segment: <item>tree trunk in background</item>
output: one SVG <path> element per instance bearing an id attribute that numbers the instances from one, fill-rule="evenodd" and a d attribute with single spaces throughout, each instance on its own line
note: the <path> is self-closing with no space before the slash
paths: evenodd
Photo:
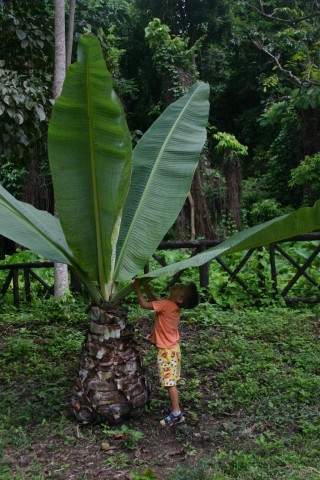
<path id="1" fill-rule="evenodd" d="M 216 240 L 217 237 L 213 229 L 209 210 L 207 204 L 206 199 L 203 192 L 202 185 L 201 165 L 199 165 L 196 170 L 191 188 L 191 192 L 194 199 L 196 199 L 195 204 L 195 226 L 196 232 L 198 237 L 203 237 L 209 239 Z"/>
<path id="2" fill-rule="evenodd" d="M 195 223 L 195 209 L 193 197 L 190 190 L 188 195 L 188 199 L 190 207 L 190 224 L 191 236 L 190 234 L 191 240 L 195 240 L 196 236 Z"/>
<path id="3" fill-rule="evenodd" d="M 294 168 L 296 168 L 305 157 L 313 155 L 320 151 L 320 108 L 310 108 L 307 110 L 301 110 L 299 117 L 299 130 L 291 132 L 295 141 L 292 141 L 293 147 L 292 165 L 288 165 L 288 171 Z M 308 198 L 311 194 L 310 198 L 320 198 L 320 191 L 316 196 L 313 192 L 311 184 L 303 186 L 303 197 Z M 297 205 L 300 206 L 301 202 Z"/>
<path id="4" fill-rule="evenodd" d="M 37 141 L 30 155 L 30 160 L 27 165 L 28 173 L 22 187 L 22 196 L 21 200 L 32 205 L 41 210 L 44 210 L 53 213 L 54 209 L 53 203 L 52 184 L 51 177 L 47 169 L 40 168 L 41 166 L 47 163 L 47 151 L 44 144 Z"/>
<path id="5" fill-rule="evenodd" d="M 68 25 L 67 45 L 66 56 L 66 65 L 67 69 L 68 67 L 71 63 L 72 55 L 73 42 L 74 30 L 74 22 L 75 12 L 76 0 L 70 0 L 69 10 Z"/>
<path id="6" fill-rule="evenodd" d="M 63 84 L 65 76 L 66 66 L 66 52 L 65 29 L 65 0 L 55 0 L 55 25 L 54 29 L 55 39 L 55 51 L 54 74 L 53 95 L 54 101 L 61 93 Z"/>
<path id="7" fill-rule="evenodd" d="M 66 66 L 65 18 L 65 0 L 55 0 L 55 51 L 54 74 L 53 95 L 54 101 L 61 93 L 65 76 Z M 66 264 L 56 263 L 55 265 L 54 295 L 56 299 L 60 298 L 68 289 L 68 268 Z M 54 213 L 57 217 L 57 212 Z"/>
<path id="8" fill-rule="evenodd" d="M 218 238 L 213 228 L 210 214 L 202 188 L 201 164 L 196 169 L 191 188 L 191 194 L 193 201 L 194 212 L 193 212 L 189 201 L 187 201 L 179 214 L 176 223 L 176 234 L 180 240 L 184 240 L 193 239 L 199 237 L 216 240 Z M 194 233 L 192 227 L 192 216 L 194 213 Z M 191 227 L 189 228 L 190 223 Z"/>
<path id="9" fill-rule="evenodd" d="M 227 189 L 226 196 L 226 203 L 227 211 L 229 211 L 232 219 L 234 222 L 238 230 L 242 230 L 241 208 L 242 186 L 242 176 L 240 160 L 237 158 L 231 159 L 233 160 L 228 159 L 223 164 L 222 169 L 222 173 L 225 177 Z"/>

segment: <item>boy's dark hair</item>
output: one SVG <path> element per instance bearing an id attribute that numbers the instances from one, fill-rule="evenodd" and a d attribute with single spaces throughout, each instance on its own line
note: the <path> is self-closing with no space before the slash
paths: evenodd
<path id="1" fill-rule="evenodd" d="M 194 308 L 198 305 L 199 301 L 199 295 L 196 284 L 194 282 L 190 281 L 185 284 L 183 284 L 184 289 L 182 297 L 183 297 L 183 301 L 180 305 L 180 307 L 186 309 L 190 309 Z"/>

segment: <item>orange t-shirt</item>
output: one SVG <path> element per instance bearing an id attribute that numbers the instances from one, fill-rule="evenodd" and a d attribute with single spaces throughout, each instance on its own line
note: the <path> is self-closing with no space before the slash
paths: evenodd
<path id="1" fill-rule="evenodd" d="M 180 309 L 176 303 L 168 299 L 163 299 L 152 302 L 153 308 L 157 316 L 152 334 L 152 342 L 155 343 L 158 348 L 172 348 L 176 346 L 179 340 L 178 326 L 180 319 Z"/>

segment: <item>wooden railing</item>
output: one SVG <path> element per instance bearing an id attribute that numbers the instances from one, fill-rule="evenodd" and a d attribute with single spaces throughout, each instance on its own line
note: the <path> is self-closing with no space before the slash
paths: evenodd
<path id="1" fill-rule="evenodd" d="M 275 297 L 280 294 L 288 304 L 297 302 L 312 303 L 320 303 L 320 285 L 307 271 L 320 252 L 320 232 L 316 232 L 302 235 L 268 245 L 269 253 L 270 273 Z M 5 295 L 11 286 L 13 290 L 13 298 L 14 304 L 17 308 L 20 303 L 21 290 L 19 283 L 19 272 L 23 270 L 24 288 L 24 292 L 25 300 L 30 302 L 32 298 L 31 291 L 31 284 L 30 279 L 33 278 L 42 285 L 45 293 L 52 295 L 54 290 L 54 286 L 48 284 L 33 270 L 41 268 L 53 268 L 54 264 L 51 262 L 35 262 L 33 263 L 25 263 L 0 265 L 0 271 L 9 271 L 3 284 L 0 288 L 0 295 Z M 162 266 L 167 266 L 166 261 L 157 253 L 162 250 L 173 250 L 180 249 L 189 250 L 193 256 L 210 248 L 217 245 L 222 242 L 209 240 L 200 240 L 198 241 L 187 241 L 163 242 L 159 245 L 158 250 L 152 257 Z M 244 279 L 239 275 L 241 271 L 256 250 L 261 250 L 261 247 L 247 251 L 236 267 L 231 268 L 227 262 L 227 256 L 223 259 L 218 257 L 212 261 L 218 262 L 222 269 L 228 273 L 228 281 L 234 281 L 243 289 L 249 291 L 250 288 Z M 306 259 L 303 264 L 299 264 L 281 245 L 287 242 L 305 242 L 315 241 L 319 242 L 315 247 L 309 258 Z M 289 282 L 282 289 L 280 293 L 278 290 L 278 277 L 276 261 L 276 251 L 291 264 L 295 271 L 295 273 Z M 315 296 L 306 298 L 301 296 L 289 297 L 288 294 L 292 288 L 302 276 L 313 285 L 314 289 L 318 294 Z M 209 284 L 209 263 L 199 266 L 199 281 L 200 285 L 204 290 L 208 288 Z M 169 285 L 173 284 L 179 279 L 183 272 L 183 270 L 174 275 Z M 148 272 L 148 266 L 146 266 L 144 271 Z M 223 286 L 220 293 L 223 293 Z"/>
<path id="2" fill-rule="evenodd" d="M 30 279 L 33 278 L 44 287 L 44 291 L 51 295 L 53 294 L 54 286 L 51 286 L 38 275 L 34 271 L 34 269 L 45 268 L 54 268 L 54 262 L 34 262 L 32 263 L 28 263 L 8 264 L 0 265 L 0 271 L 4 271 L 8 270 L 8 273 L 4 283 L 0 289 L 0 293 L 3 297 L 8 290 L 11 284 L 12 285 L 13 293 L 14 305 L 19 308 L 20 299 L 19 271 L 23 270 L 25 301 L 31 302 L 32 297 L 31 294 L 31 284 Z"/>

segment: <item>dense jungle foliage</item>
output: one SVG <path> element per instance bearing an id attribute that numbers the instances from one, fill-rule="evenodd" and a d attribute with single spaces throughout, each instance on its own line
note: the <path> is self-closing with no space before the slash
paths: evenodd
<path id="1" fill-rule="evenodd" d="M 211 89 L 211 110 L 208 141 L 192 191 L 196 206 L 196 237 L 223 237 L 238 229 L 256 224 L 304 205 L 312 205 L 319 196 L 318 157 L 320 142 L 318 133 L 320 120 L 319 112 L 320 92 L 318 41 L 319 37 L 319 7 L 317 2 L 287 1 L 252 2 L 223 0 L 185 0 L 179 1 L 127 0 L 78 0 L 76 4 L 75 41 L 82 32 L 92 32 L 100 38 L 108 66 L 115 80 L 115 87 L 123 103 L 134 143 L 170 102 L 180 96 L 196 77 L 209 82 Z M 46 135 L 52 104 L 54 4 L 46 0 L 30 3 L 15 0 L 1 3 L 0 106 L 0 144 L 1 184 L 17 197 L 40 208 L 52 211 L 53 204 L 51 180 L 47 162 Z M 187 203 L 175 227 L 169 233 L 169 237 L 189 238 L 191 227 L 184 226 L 190 214 Z M 200 220 L 207 216 L 211 217 L 205 226 Z"/>

